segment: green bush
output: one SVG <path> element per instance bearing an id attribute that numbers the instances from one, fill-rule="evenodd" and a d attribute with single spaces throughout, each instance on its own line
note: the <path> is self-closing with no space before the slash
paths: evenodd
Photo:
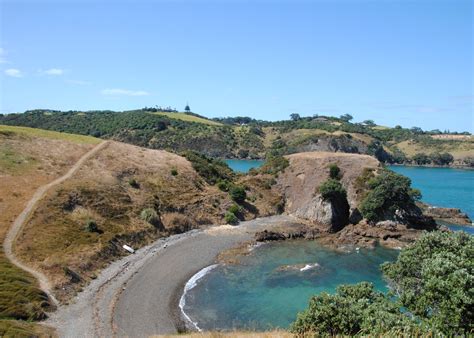
<path id="1" fill-rule="evenodd" d="M 171 169 L 171 175 L 173 176 L 177 176 L 178 174 L 178 172 L 176 168 L 172 168 L 174 169 Z"/>
<path id="2" fill-rule="evenodd" d="M 239 220 L 235 214 L 229 211 L 225 214 L 225 221 L 229 224 L 235 225 L 239 223 Z"/>
<path id="3" fill-rule="evenodd" d="M 329 177 L 333 179 L 339 180 L 341 178 L 340 175 L 340 169 L 336 163 L 333 163 L 329 165 Z"/>
<path id="4" fill-rule="evenodd" d="M 239 203 L 239 204 L 244 202 L 247 196 L 246 192 L 244 187 L 240 186 L 233 186 L 229 191 L 230 196 L 235 202 Z"/>
<path id="5" fill-rule="evenodd" d="M 337 288 L 336 294 L 332 295 L 324 292 L 311 298 L 308 308 L 304 311 L 298 314 L 296 321 L 290 326 L 290 331 L 297 334 L 302 335 L 310 333 L 317 336 L 321 335 L 325 336 L 346 335 L 371 334 L 390 331 L 388 330 L 400 329 L 404 330 L 415 326 L 415 322 L 406 315 L 401 312 L 399 306 L 393 302 L 381 292 L 375 291 L 373 285 L 367 282 L 363 282 L 355 285 L 342 285 Z"/>
<path id="6" fill-rule="evenodd" d="M 332 202 L 337 201 L 335 200 L 345 199 L 347 195 L 346 191 L 342 185 L 338 180 L 331 178 L 329 178 L 329 179 L 322 183 L 322 184 L 319 188 L 319 192 L 322 196 L 324 200 L 327 200 Z"/>
<path id="7" fill-rule="evenodd" d="M 220 180 L 217 182 L 217 186 L 221 191 L 228 192 L 232 186 L 232 183 L 227 180 Z"/>
<path id="8" fill-rule="evenodd" d="M 128 180 L 128 184 L 132 187 L 138 189 L 140 186 L 138 182 L 135 180 L 137 179 L 131 178 Z"/>
<path id="9" fill-rule="evenodd" d="M 235 214 L 233 215 L 238 215 L 241 211 L 241 207 L 239 205 L 235 204 L 233 204 L 228 210 L 228 212 Z"/>
<path id="10" fill-rule="evenodd" d="M 90 232 L 92 232 L 99 233 L 100 231 L 97 224 L 95 220 L 90 219 L 86 221 L 85 227 L 85 231 Z"/>
<path id="11" fill-rule="evenodd" d="M 222 180 L 232 181 L 234 177 L 234 174 L 232 170 L 224 161 L 210 158 L 206 156 L 193 151 L 187 151 L 182 154 L 191 162 L 193 167 L 198 173 L 199 175 L 203 177 L 206 182 L 213 185 Z"/>
<path id="12" fill-rule="evenodd" d="M 367 186 L 369 190 L 366 196 L 362 201 L 359 208 L 364 218 L 371 222 L 376 222 L 380 220 L 384 220 L 388 215 L 393 215 L 397 209 L 408 210 L 416 208 L 415 201 L 421 199 L 421 194 L 419 190 L 411 188 L 411 179 L 387 169 L 384 169 L 379 175 L 374 177 L 367 182 Z"/>
<path id="13" fill-rule="evenodd" d="M 140 214 L 140 218 L 150 224 L 156 227 L 161 227 L 161 221 L 160 217 L 155 209 L 151 208 L 146 208 L 142 210 Z"/>
<path id="14" fill-rule="evenodd" d="M 403 249 L 395 262 L 382 264 L 382 270 L 396 292 L 403 306 L 414 315 L 429 325 L 432 329 L 441 331 L 448 336 L 460 336 L 472 333 L 474 320 L 474 237 L 463 232 L 440 232 L 436 231 L 424 235 L 410 247 Z"/>

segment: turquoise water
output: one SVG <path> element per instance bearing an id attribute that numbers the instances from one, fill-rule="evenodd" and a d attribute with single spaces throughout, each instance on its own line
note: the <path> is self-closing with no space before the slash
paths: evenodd
<path id="1" fill-rule="evenodd" d="M 422 200 L 435 206 L 459 208 L 464 212 L 468 214 L 471 219 L 474 219 L 474 170 L 467 170 L 447 168 L 432 168 L 416 167 L 390 166 L 390 169 L 411 178 L 413 187 L 420 189 L 423 195 Z"/>
<path id="2" fill-rule="evenodd" d="M 251 169 L 260 167 L 264 162 L 265 161 L 259 160 L 246 160 L 230 159 L 225 160 L 225 161 L 229 166 L 232 169 L 237 172 L 246 173 Z"/>
<path id="3" fill-rule="evenodd" d="M 288 241 L 275 244 L 266 244 L 255 249 L 251 255 L 242 258 L 242 264 L 217 267 L 198 281 L 196 286 L 186 294 L 184 310 L 192 320 L 203 330 L 227 330 L 237 328 L 243 328 L 261 330 L 279 327 L 285 328 L 294 321 L 297 312 L 306 309 L 310 296 L 324 291 L 333 293 L 339 284 L 356 283 L 362 281 L 371 281 L 380 290 L 386 290 L 386 283 L 382 278 L 379 266 L 382 262 L 395 260 L 399 251 L 381 248 L 353 250 L 346 252 L 340 252 L 324 248 L 312 241 Z M 304 265 L 318 263 L 317 267 L 304 271 L 299 271 Z M 294 270 L 278 270 L 284 265 L 293 265 Z"/>

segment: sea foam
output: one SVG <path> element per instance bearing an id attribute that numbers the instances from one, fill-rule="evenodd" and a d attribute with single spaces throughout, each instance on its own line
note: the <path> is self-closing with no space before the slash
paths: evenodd
<path id="1" fill-rule="evenodd" d="M 204 277 L 205 275 L 218 266 L 218 264 L 214 264 L 204 268 L 191 277 L 185 285 L 184 290 L 179 302 L 179 306 L 183 315 L 188 322 L 192 324 L 195 328 L 197 331 L 202 332 L 201 328 L 199 328 L 198 324 L 189 317 L 184 310 L 184 309 L 186 302 L 186 295 L 188 291 L 192 289 L 196 286 L 198 281 Z"/>

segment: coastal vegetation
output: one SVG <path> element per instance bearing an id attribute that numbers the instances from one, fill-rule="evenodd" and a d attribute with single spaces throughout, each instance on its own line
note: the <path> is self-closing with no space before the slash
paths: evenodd
<path id="1" fill-rule="evenodd" d="M 474 295 L 473 291 L 474 267 L 472 260 L 474 253 L 474 238 L 464 232 L 442 232 L 438 231 L 426 234 L 412 245 L 402 251 L 394 263 L 385 263 L 380 267 L 391 286 L 391 293 L 387 294 L 375 291 L 372 284 L 365 282 L 354 285 L 341 285 L 335 294 L 324 293 L 312 297 L 306 310 L 298 314 L 296 321 L 291 326 L 290 331 L 299 335 L 309 334 L 318 335 L 401 335 L 440 334 L 450 336 L 464 335 L 472 332 L 472 324 L 474 316 Z"/>
<path id="2" fill-rule="evenodd" d="M 370 222 L 374 222 L 387 219 L 391 219 L 396 212 L 401 210 L 408 212 L 416 208 L 415 202 L 422 198 L 419 190 L 411 188 L 411 180 L 404 176 L 396 173 L 388 169 L 385 169 L 365 182 L 366 194 L 360 205 L 360 210 L 363 216 Z"/>
<path id="3" fill-rule="evenodd" d="M 347 114 L 337 117 L 319 115 L 303 116 L 296 114 L 287 120 L 277 121 L 265 121 L 244 117 L 208 119 L 203 116 L 189 112 L 178 112 L 172 109 L 144 108 L 136 110 L 123 112 L 105 111 L 73 111 L 33 110 L 20 114 L 12 114 L 0 116 L 0 124 L 23 126 L 46 129 L 117 140 L 154 149 L 163 149 L 179 153 L 191 150 L 216 158 L 264 158 L 314 150 L 371 154 L 383 163 L 444 166 L 448 165 L 469 166 L 474 165 L 474 138 L 468 133 L 451 133 L 438 130 L 425 131 L 418 127 L 406 128 L 399 126 L 393 128 L 378 126 L 373 120 L 356 123 Z"/>

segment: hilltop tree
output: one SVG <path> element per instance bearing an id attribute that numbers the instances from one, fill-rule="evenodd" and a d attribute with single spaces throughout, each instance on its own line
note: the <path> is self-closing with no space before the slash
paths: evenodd
<path id="1" fill-rule="evenodd" d="M 353 118 L 353 116 L 349 114 L 344 114 L 340 116 L 340 119 L 346 122 L 348 122 L 352 120 Z"/>
<path id="2" fill-rule="evenodd" d="M 290 116 L 291 120 L 296 121 L 300 120 L 301 118 L 299 114 L 297 113 L 294 113 L 290 114 Z"/>
<path id="3" fill-rule="evenodd" d="M 376 126 L 375 122 L 372 120 L 366 120 L 362 122 L 367 126 L 372 127 Z"/>

